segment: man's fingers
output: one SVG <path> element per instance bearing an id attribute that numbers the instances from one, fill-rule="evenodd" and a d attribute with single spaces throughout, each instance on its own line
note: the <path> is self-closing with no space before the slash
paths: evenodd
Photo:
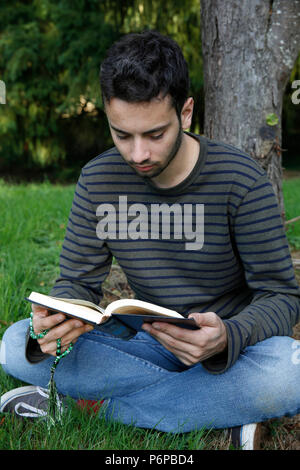
<path id="1" fill-rule="evenodd" d="M 51 356 L 56 356 L 57 347 L 57 343 L 58 342 L 54 341 L 52 342 L 51 342 L 41 346 L 41 349 L 43 353 L 53 355 Z M 61 343 L 61 347 L 60 349 L 61 353 L 65 352 L 66 349 L 70 346 L 71 342 L 70 342 L 65 345 L 62 345 Z M 78 339 L 74 339 L 71 344 L 75 344 L 77 340 Z"/>
<path id="2" fill-rule="evenodd" d="M 198 340 L 196 348 L 195 345 L 195 335 L 194 337 L 195 330 L 190 330 L 182 328 L 172 325 L 168 323 L 159 322 L 155 322 L 151 324 L 153 325 L 147 324 L 143 328 L 150 334 L 163 344 L 167 349 L 178 352 L 186 352 L 194 354 L 201 340 Z"/>
<path id="3" fill-rule="evenodd" d="M 163 323 L 155 322 L 151 325 L 147 324 L 143 324 L 143 329 L 157 339 L 166 349 L 170 351 L 182 361 L 185 365 L 191 365 L 201 361 L 225 349 L 227 342 L 226 328 L 221 319 L 213 312 L 208 312 L 204 313 L 194 313 L 189 316 L 194 318 L 196 323 L 200 329 L 194 330 L 184 329 L 168 323 Z"/>
<path id="4" fill-rule="evenodd" d="M 193 313 L 188 316 L 188 318 L 192 318 L 194 319 L 197 326 L 202 327 L 206 326 L 210 327 L 214 327 L 218 324 L 219 318 L 214 312 L 207 312 L 203 313 Z"/>
<path id="5" fill-rule="evenodd" d="M 171 352 L 183 363 L 188 366 L 190 366 L 196 363 L 200 360 L 203 351 L 199 349 L 199 345 L 184 341 L 178 338 L 175 338 L 162 330 L 163 325 L 159 324 L 160 331 L 156 329 L 152 323 L 151 332 L 149 329 L 148 331 L 151 335 L 157 339 L 165 348 Z M 174 329 L 172 333 L 174 334 Z"/>
<path id="6" fill-rule="evenodd" d="M 55 341 L 60 338 L 62 338 L 69 333 L 73 332 L 72 336 L 76 337 L 80 335 L 80 331 L 84 328 L 84 323 L 78 320 L 73 319 L 71 320 L 67 320 L 59 324 L 55 324 L 52 326 L 54 327 L 49 329 L 49 331 L 45 337 L 38 341 L 41 345 L 47 342 Z"/>
<path id="7" fill-rule="evenodd" d="M 33 313 L 42 316 L 46 316 L 48 315 L 48 311 L 45 307 L 37 305 L 38 304 L 31 304 L 32 310 Z"/>
<path id="8" fill-rule="evenodd" d="M 159 322 L 155 322 L 151 324 L 144 324 L 143 328 L 151 334 L 155 335 L 159 333 L 160 337 L 165 334 L 172 339 L 172 338 L 181 343 L 194 344 L 195 340 L 194 334 L 195 330 L 186 329 L 186 328 L 179 327 L 170 323 Z"/>
<path id="9" fill-rule="evenodd" d="M 69 347 L 70 343 L 75 343 L 79 336 L 93 329 L 91 325 L 85 323 L 79 319 L 66 319 L 66 315 L 60 312 L 56 313 L 52 313 L 45 308 L 32 303 L 33 321 L 33 329 L 36 334 L 40 333 L 43 331 L 48 330 L 47 334 L 44 337 L 37 340 L 43 353 L 56 356 L 57 344 L 57 340 L 61 338 L 61 351 L 62 353 Z"/>
<path id="10" fill-rule="evenodd" d="M 42 317 L 37 314 L 34 313 L 33 322 L 33 326 L 35 333 L 38 333 L 45 330 L 54 328 L 55 326 L 60 324 L 65 321 L 66 316 L 60 313 L 52 314 L 52 315 L 48 313 L 48 316 L 42 316 Z"/>
<path id="11" fill-rule="evenodd" d="M 79 337 L 81 335 L 93 329 L 92 325 L 84 324 L 76 320 L 68 320 L 62 325 L 54 328 L 48 332 L 46 336 L 38 341 L 40 345 L 42 352 L 56 356 L 57 339 L 61 339 L 61 352 L 63 352 L 69 347 L 70 343 L 75 343 Z M 81 324 L 81 326 L 78 325 Z"/>

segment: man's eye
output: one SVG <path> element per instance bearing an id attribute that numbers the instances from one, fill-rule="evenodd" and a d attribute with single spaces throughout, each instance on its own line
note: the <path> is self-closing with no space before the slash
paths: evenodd
<path id="1" fill-rule="evenodd" d="M 163 137 L 163 133 L 162 133 L 158 135 L 152 135 L 151 138 L 155 140 L 157 140 Z"/>
<path id="2" fill-rule="evenodd" d="M 117 138 L 120 140 L 124 140 L 128 138 L 128 137 L 129 136 L 125 135 L 120 136 L 122 135 L 117 135 Z"/>
<path id="3" fill-rule="evenodd" d="M 162 138 L 163 137 L 163 133 L 156 135 L 152 135 L 149 137 L 153 140 L 158 140 Z M 116 137 L 120 140 L 125 140 L 129 138 L 129 136 L 127 135 L 120 135 L 116 134 Z"/>

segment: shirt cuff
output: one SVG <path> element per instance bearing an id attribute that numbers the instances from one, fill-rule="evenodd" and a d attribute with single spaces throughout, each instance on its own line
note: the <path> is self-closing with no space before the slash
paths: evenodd
<path id="1" fill-rule="evenodd" d="M 236 343 L 232 329 L 230 325 L 230 320 L 225 320 L 224 323 L 226 328 L 227 336 L 227 348 L 223 351 L 207 359 L 202 362 L 203 367 L 209 372 L 213 374 L 219 374 L 223 373 L 231 367 L 237 360 L 240 354 L 241 350 Z"/>
<path id="2" fill-rule="evenodd" d="M 49 357 L 49 354 L 44 353 L 41 351 L 39 343 L 35 339 L 31 338 L 30 333 L 30 329 L 29 327 L 26 333 L 25 350 L 25 356 L 28 362 L 32 364 L 40 362 L 45 359 Z"/>

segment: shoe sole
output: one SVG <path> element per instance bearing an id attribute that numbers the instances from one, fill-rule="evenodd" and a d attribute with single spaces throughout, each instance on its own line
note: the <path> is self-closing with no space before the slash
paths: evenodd
<path id="1" fill-rule="evenodd" d="M 243 450 L 259 450 L 260 448 L 261 427 L 261 423 L 254 423 L 246 426 L 243 426 L 241 432 L 241 445 Z"/>
<path id="2" fill-rule="evenodd" d="M 31 394 L 34 392 L 36 392 L 37 388 L 36 386 L 23 386 L 25 387 L 20 387 L 9 391 L 4 394 L 0 397 L 0 412 L 5 412 L 5 408 L 9 402 L 18 397 Z"/>
<path id="3" fill-rule="evenodd" d="M 229 431 L 229 435 L 232 446 L 236 449 L 245 450 L 260 450 L 261 432 L 261 423 L 251 423 L 246 425 L 234 427 Z"/>

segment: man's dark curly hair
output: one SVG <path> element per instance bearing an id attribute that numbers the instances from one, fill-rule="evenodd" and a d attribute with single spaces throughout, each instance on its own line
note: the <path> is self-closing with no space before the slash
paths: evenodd
<path id="1" fill-rule="evenodd" d="M 111 98 L 118 98 L 128 102 L 147 102 L 161 94 L 163 97 L 170 95 L 174 107 L 179 117 L 189 92 L 189 74 L 187 65 L 180 48 L 174 40 L 155 31 L 147 31 L 143 32 L 127 34 L 110 47 L 100 69 L 100 82 L 103 101 L 109 102 Z"/>

